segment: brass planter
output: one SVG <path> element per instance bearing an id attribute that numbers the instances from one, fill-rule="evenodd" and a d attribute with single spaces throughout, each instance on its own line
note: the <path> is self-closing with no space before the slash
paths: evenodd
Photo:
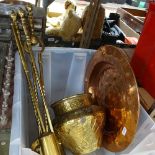
<path id="1" fill-rule="evenodd" d="M 102 107 L 94 105 L 92 103 L 91 97 L 87 94 L 81 94 L 79 95 L 73 96 L 62 100 L 55 103 L 52 106 L 54 110 L 56 117 L 54 121 L 54 129 L 56 134 L 58 138 L 65 147 L 69 149 L 74 153 L 77 154 L 86 154 L 92 152 L 101 147 L 102 143 L 102 138 L 104 123 L 104 111 Z"/>
<path id="2" fill-rule="evenodd" d="M 92 105 L 93 103 L 92 98 L 91 100 L 91 95 L 87 94 L 80 94 L 66 98 L 63 99 L 58 101 L 51 105 L 51 106 L 54 110 L 54 112 L 56 116 L 60 116 L 67 113 L 72 112 L 81 108 L 88 107 Z"/>

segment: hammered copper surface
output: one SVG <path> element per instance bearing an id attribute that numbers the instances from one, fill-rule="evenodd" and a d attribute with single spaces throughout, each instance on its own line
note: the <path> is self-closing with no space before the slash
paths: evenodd
<path id="1" fill-rule="evenodd" d="M 92 106 L 85 108 L 79 109 L 71 113 L 66 114 L 60 117 L 57 117 L 56 124 L 54 125 L 54 129 L 57 136 L 60 141 L 66 148 L 70 149 L 73 153 L 78 154 L 86 154 L 94 151 L 102 146 L 102 142 L 104 122 L 104 112 L 102 107 L 93 105 Z"/>
<path id="2" fill-rule="evenodd" d="M 104 131 L 103 142 L 103 146 L 107 149 L 115 152 L 124 150 L 131 142 L 135 134 L 137 126 L 139 115 L 139 98 L 136 81 L 126 55 L 123 50 L 120 49 L 113 46 L 107 45 L 108 46 L 101 47 L 94 55 L 88 65 L 85 77 L 85 93 L 91 93 L 93 98 L 99 105 L 103 105 L 105 109 L 105 113 L 106 119 Z"/>

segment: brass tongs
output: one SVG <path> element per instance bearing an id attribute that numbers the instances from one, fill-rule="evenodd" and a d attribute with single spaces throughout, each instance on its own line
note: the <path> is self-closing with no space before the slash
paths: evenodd
<path id="1" fill-rule="evenodd" d="M 35 149 L 39 147 L 40 149 L 41 150 L 37 152 L 44 155 L 61 155 L 63 154 L 53 131 L 53 128 L 47 105 L 45 94 L 45 89 L 43 77 L 42 55 L 44 48 L 43 42 L 34 34 L 34 28 L 33 19 L 32 6 L 29 5 L 25 8 L 28 12 L 28 18 L 26 15 L 26 11 L 24 11 L 21 7 L 17 12 L 13 11 L 12 10 L 11 15 L 12 23 L 11 24 L 16 43 L 21 61 L 25 74 L 28 84 L 29 91 L 30 93 L 36 119 L 36 120 L 38 127 L 39 137 L 36 141 L 34 151 L 36 151 Z M 38 54 L 38 58 L 39 70 L 37 67 L 37 63 L 36 65 L 34 54 L 32 47 L 38 43 L 41 45 L 41 49 Z M 19 23 L 21 23 L 24 33 L 25 37 L 25 41 L 22 41 L 23 38 L 21 38 L 19 27 Z M 43 107 L 43 111 L 40 110 L 39 98 L 38 94 L 38 90 L 40 91 L 42 107 Z M 31 69 L 29 69 L 29 65 L 28 62 L 30 62 Z"/>

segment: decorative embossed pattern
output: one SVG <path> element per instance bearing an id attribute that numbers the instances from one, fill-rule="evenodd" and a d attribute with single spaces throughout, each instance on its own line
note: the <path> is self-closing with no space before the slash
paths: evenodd
<path id="1" fill-rule="evenodd" d="M 61 100 L 51 105 L 54 110 L 55 115 L 58 115 L 56 116 L 60 115 L 70 112 L 77 110 L 77 109 L 90 106 L 92 104 L 92 100 L 90 95 L 88 94 L 77 94 L 79 95 L 72 96 Z"/>
<path id="2" fill-rule="evenodd" d="M 71 150 L 73 153 L 78 154 L 84 154 L 92 152 L 101 147 L 102 143 L 102 139 L 104 123 L 104 112 L 102 107 L 98 106 L 93 106 L 93 105 L 88 108 L 86 108 L 80 109 L 71 113 L 66 114 L 58 118 L 56 125 L 54 126 L 55 132 L 57 136 L 60 140 L 63 145 L 67 148 Z"/>

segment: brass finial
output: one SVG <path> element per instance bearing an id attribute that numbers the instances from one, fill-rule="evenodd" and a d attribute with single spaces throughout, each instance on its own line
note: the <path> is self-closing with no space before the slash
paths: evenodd
<path id="1" fill-rule="evenodd" d="M 13 10 L 12 9 L 10 16 L 12 19 L 14 23 L 17 19 L 17 13 Z"/>
<path id="2" fill-rule="evenodd" d="M 33 8 L 34 7 L 30 4 L 28 4 L 27 3 L 26 8 L 28 12 L 32 12 Z"/>
<path id="3" fill-rule="evenodd" d="M 39 42 L 39 41 L 35 34 L 34 33 L 34 27 L 33 14 L 33 6 L 31 4 L 27 4 L 26 9 L 28 13 L 28 21 L 30 26 L 31 38 L 31 44 L 34 45 L 38 44 Z"/>
<path id="4" fill-rule="evenodd" d="M 21 18 L 24 18 L 25 16 L 25 11 L 21 8 L 19 8 L 18 13 Z"/>

